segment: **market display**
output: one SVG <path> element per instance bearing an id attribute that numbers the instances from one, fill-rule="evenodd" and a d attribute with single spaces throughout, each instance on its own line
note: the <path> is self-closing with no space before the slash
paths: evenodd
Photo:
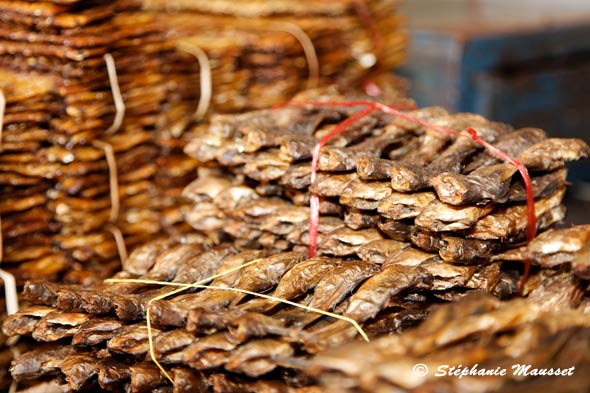
<path id="1" fill-rule="evenodd" d="M 38 2 L 0 0 L 0 273 L 7 295 L 0 305 L 8 313 L 0 316 L 0 390 L 27 392 L 243 392 L 510 391 L 536 390 L 577 392 L 588 388 L 590 329 L 590 225 L 566 225 L 567 164 L 590 157 L 590 146 L 584 140 L 558 138 L 538 128 L 517 128 L 470 113 L 453 114 L 440 107 L 419 108 L 405 93 L 406 82 L 390 72 L 404 60 L 408 42 L 397 0 L 268 1 L 250 0 L 46 0 Z M 17 303 L 10 291 L 11 274 L 21 291 Z"/>

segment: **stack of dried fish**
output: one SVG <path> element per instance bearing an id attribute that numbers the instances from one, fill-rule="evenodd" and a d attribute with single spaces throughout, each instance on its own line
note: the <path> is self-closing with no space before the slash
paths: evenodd
<path id="1" fill-rule="evenodd" d="M 590 148 L 581 140 L 549 138 L 539 129 L 526 128 L 515 130 L 506 125 L 488 121 L 480 116 L 466 113 L 451 115 L 439 108 L 418 109 L 405 113 L 421 122 L 465 134 L 456 137 L 402 118 L 395 118 L 378 112 L 362 119 L 335 137 L 320 151 L 317 180 L 310 185 L 311 159 L 315 144 L 356 108 L 335 106 L 294 106 L 235 115 L 213 116 L 211 125 L 202 138 L 192 141 L 185 150 L 202 164 L 218 168 L 187 188 L 186 195 L 197 203 L 188 220 L 196 229 L 211 228 L 222 229 L 250 246 L 263 245 L 285 250 L 306 245 L 309 218 L 308 207 L 311 192 L 320 195 L 320 252 L 339 256 L 353 253 L 355 248 L 368 241 L 385 238 L 411 242 L 425 251 L 436 252 L 446 261 L 467 262 L 490 258 L 493 254 L 523 242 L 526 238 L 527 216 L 525 187 L 516 167 L 497 159 L 470 138 L 466 132 L 468 128 L 476 129 L 480 138 L 522 162 L 531 174 L 538 230 L 542 231 L 564 218 L 565 210 L 562 204 L 566 181 L 565 162 L 589 156 Z M 199 207 L 205 202 L 209 208 L 206 212 Z M 338 101 L 338 97 L 319 97 L 325 99 Z"/>
<path id="2" fill-rule="evenodd" d="M 157 23 L 164 23 L 182 48 L 194 53 L 200 48 L 208 58 L 211 73 L 212 105 L 216 112 L 233 112 L 246 109 L 265 108 L 285 101 L 304 86 L 313 87 L 319 84 L 336 83 L 346 86 L 359 86 L 366 81 L 369 73 L 377 81 L 401 63 L 405 55 L 407 36 L 397 9 L 397 0 L 373 0 L 369 1 L 343 0 L 332 1 L 319 5 L 313 1 L 283 0 L 278 2 L 248 1 L 228 2 L 224 0 L 173 2 L 157 0 L 137 0 L 145 10 L 157 11 L 152 16 Z"/>
<path id="3" fill-rule="evenodd" d="M 529 362 L 535 367 L 588 367 L 588 360 L 573 356 L 576 345 L 588 341 L 590 302 L 585 283 L 575 276 L 572 267 L 534 270 L 525 290 L 531 299 L 503 302 L 475 296 L 460 300 L 477 289 L 508 299 L 518 291 L 519 268 L 502 261 L 476 266 L 459 266 L 445 262 L 437 255 L 420 251 L 406 243 L 391 240 L 377 242 L 359 249 L 358 256 L 342 258 L 321 256 L 310 258 L 295 252 L 272 254 L 267 250 L 238 250 L 232 243 L 211 244 L 207 236 L 193 235 L 176 240 L 160 239 L 137 248 L 124 265 L 124 270 L 113 277 L 121 281 L 89 287 L 34 281 L 26 284 L 24 298 L 34 304 L 9 317 L 3 326 L 4 334 L 29 336 L 46 344 L 17 358 L 11 368 L 12 375 L 20 384 L 44 387 L 48 380 L 67 389 L 90 391 L 94 389 L 144 391 L 168 386 L 166 378 L 150 358 L 148 341 L 153 338 L 153 354 L 173 380 L 175 391 L 248 391 L 275 388 L 307 388 L 319 382 L 335 388 L 367 388 L 384 383 L 408 388 L 439 382 L 428 377 L 412 378 L 400 368 L 423 362 L 430 367 L 444 358 L 454 365 L 478 362 L 494 368 L 511 361 Z M 583 251 L 589 248 L 590 226 L 571 228 L 569 234 Z M 354 320 L 373 343 L 359 344 L 350 350 L 363 354 L 367 367 L 351 357 L 346 343 L 362 340 Z M 539 239 L 535 246 L 539 260 L 551 257 L 557 249 L 551 239 Z M 207 283 L 209 287 L 187 287 L 179 292 L 178 287 L 161 285 L 164 281 L 172 284 Z M 438 303 L 456 299 L 458 303 L 441 308 L 422 324 Z M 378 338 L 401 332 L 421 322 L 419 329 L 391 338 Z M 495 379 L 488 383 L 520 385 L 514 380 Z M 450 378 L 440 381 L 445 384 L 467 383 Z M 390 365 L 397 364 L 396 372 L 388 373 Z M 364 380 L 368 368 L 374 378 Z M 263 299 L 252 293 L 271 295 Z M 564 244 L 572 255 L 578 252 Z M 146 325 L 149 309 L 150 331 Z M 564 359 L 575 363 L 565 366 Z M 295 302 L 288 305 L 278 299 Z"/>
<path id="4" fill-rule="evenodd" d="M 23 2 L 5 2 L 0 5 L 3 24 L 0 30 L 0 87 L 7 102 L 0 158 L 3 227 L 5 269 L 15 274 L 19 281 L 31 277 L 58 277 L 68 268 L 68 281 L 87 282 L 97 275 L 107 276 L 120 265 L 118 252 L 124 252 L 116 239 L 121 230 L 129 247 L 142 242 L 165 229 L 180 225 L 182 205 L 180 194 L 187 183 L 194 178 L 196 162 L 183 154 L 186 137 L 180 135 L 193 111 L 179 96 L 176 82 L 167 79 L 166 64 L 172 63 L 175 46 L 167 41 L 165 31 L 148 20 L 115 17 L 115 9 L 126 9 L 123 2 L 69 2 L 37 2 L 30 6 Z M 161 59 L 154 57 L 156 47 L 169 54 Z M 107 74 L 108 52 L 115 58 L 113 66 Z M 117 89 L 121 91 L 124 104 L 113 98 Z"/>

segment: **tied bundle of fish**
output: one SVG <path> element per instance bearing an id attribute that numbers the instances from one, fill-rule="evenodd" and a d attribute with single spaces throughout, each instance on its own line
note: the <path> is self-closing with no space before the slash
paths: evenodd
<path id="1" fill-rule="evenodd" d="M 590 300 L 586 282 L 576 277 L 574 259 L 590 247 L 590 226 L 577 226 L 538 239 L 523 255 L 538 249 L 535 261 L 547 261 L 564 252 L 573 256 L 559 264 L 537 264 L 523 292 L 530 298 L 501 302 L 472 292 L 485 291 L 505 300 L 518 293 L 519 270 L 506 255 L 481 266 L 460 266 L 443 261 L 438 255 L 421 251 L 406 243 L 398 242 L 396 251 L 384 258 L 372 252 L 384 242 L 393 250 L 393 239 L 364 247 L 356 255 L 343 258 L 320 256 L 312 258 L 297 252 L 273 253 L 266 249 L 239 249 L 232 243 L 214 244 L 208 236 L 193 234 L 177 239 L 158 239 L 136 248 L 115 278 L 142 281 L 106 283 L 89 287 L 34 281 L 25 284 L 24 299 L 32 304 L 8 317 L 2 328 L 5 334 L 31 337 L 44 345 L 17 357 L 10 371 L 20 386 L 45 387 L 45 382 L 78 391 L 143 391 L 172 388 L 149 355 L 149 339 L 153 340 L 154 355 L 173 380 L 174 391 L 247 391 L 269 389 L 308 389 L 322 383 L 320 388 L 362 388 L 368 390 L 381 383 L 411 388 L 428 383 L 436 385 L 437 380 L 408 378 L 408 373 L 388 371 L 392 363 L 402 367 L 422 361 L 430 366 L 444 358 L 464 365 L 479 359 L 482 365 L 528 360 L 535 367 L 565 367 L 559 359 L 575 362 L 566 366 L 588 366 L 586 361 L 572 356 L 574 347 L 588 339 Z M 278 298 L 349 318 L 359 324 L 372 342 L 363 345 L 359 331 L 349 322 L 280 302 Z M 206 282 L 209 288 L 193 287 L 165 296 L 179 287 L 161 285 L 161 281 L 174 284 Z M 227 290 L 231 288 L 274 296 L 266 299 Z M 367 360 L 366 366 L 351 357 L 350 350 Z M 574 247 L 554 239 L 576 238 Z M 151 333 L 146 326 L 147 310 L 150 314 Z M 438 304 L 448 301 L 455 303 L 436 309 Z M 454 386 L 455 378 L 440 382 Z M 496 381 L 492 383 L 515 383 L 520 381 Z M 420 323 L 417 331 L 408 329 Z M 376 378 L 363 378 L 376 372 Z"/>
<path id="2" fill-rule="evenodd" d="M 154 11 L 154 19 L 167 25 L 172 34 L 183 45 L 201 48 L 210 58 L 212 77 L 212 106 L 216 112 L 234 112 L 245 109 L 264 108 L 281 103 L 304 87 L 337 83 L 344 86 L 360 86 L 366 78 L 383 77 L 404 60 L 408 34 L 404 31 L 402 20 L 397 10 L 399 3 L 394 0 L 353 1 L 349 0 L 331 1 L 321 5 L 311 1 L 283 0 L 278 2 L 252 1 L 229 2 L 224 0 L 175 2 L 146 0 L 140 2 L 144 11 Z"/>
<path id="3" fill-rule="evenodd" d="M 175 46 L 165 41 L 165 32 L 147 19 L 115 16 L 115 10 L 128 10 L 123 2 L 69 2 L 2 2 L 0 6 L 3 22 L 0 32 L 0 86 L 7 102 L 0 156 L 0 188 L 4 198 L 0 211 L 4 244 L 3 260 L 5 269 L 16 275 L 18 281 L 34 277 L 61 278 L 66 271 L 68 281 L 85 282 L 112 274 L 120 265 L 116 238 L 107 227 L 110 222 L 123 233 L 129 248 L 165 230 L 186 230 L 181 220 L 183 204 L 180 194 L 188 182 L 193 179 L 196 162 L 182 153 L 187 136 L 182 134 L 196 104 L 189 106 L 177 91 L 177 84 L 167 78 L 170 72 L 166 67 L 177 53 Z M 120 88 L 126 108 L 121 124 L 114 127 L 119 115 L 111 91 L 115 82 Z M 109 77 L 103 56 L 108 53 L 113 56 L 118 77 L 114 83 Z M 107 155 L 106 149 L 112 149 L 114 158 Z M 162 58 L 156 57 L 157 49 L 163 53 Z"/>
<path id="4" fill-rule="evenodd" d="M 488 259 L 497 252 L 520 245 L 526 240 L 527 220 L 527 199 L 523 181 L 516 167 L 498 159 L 471 139 L 465 130 L 473 128 L 483 140 L 522 162 L 530 173 L 535 203 L 537 230 L 541 232 L 564 219 L 565 209 L 561 203 L 566 187 L 566 162 L 587 157 L 590 149 L 584 141 L 573 139 L 550 138 L 541 130 L 532 128 L 514 129 L 507 125 L 488 121 L 481 116 L 467 113 L 449 114 L 440 108 L 425 108 L 405 112 L 418 120 L 465 134 L 458 138 L 404 119 L 376 112 L 362 119 L 333 138 L 320 151 L 316 181 L 310 185 L 311 159 L 315 144 L 337 124 L 358 109 L 338 106 L 343 97 L 309 95 L 298 96 L 293 101 L 336 101 L 333 106 L 291 106 L 236 115 L 220 115 L 212 117 L 210 126 L 198 140 L 191 141 L 185 150 L 202 164 L 218 168 L 216 172 L 188 187 L 185 194 L 198 204 L 187 220 L 196 228 L 210 226 L 220 228 L 239 239 L 264 245 L 273 244 L 284 249 L 307 244 L 310 192 L 320 196 L 320 239 L 318 252 L 344 256 L 355 248 L 343 247 L 338 237 L 344 233 L 358 245 L 366 241 L 384 238 L 411 242 L 422 250 L 436 252 L 446 261 L 465 263 Z M 200 203 L 207 203 L 213 213 L 209 214 L 199 209 Z M 334 231 L 338 234 L 334 237 L 326 234 Z"/>

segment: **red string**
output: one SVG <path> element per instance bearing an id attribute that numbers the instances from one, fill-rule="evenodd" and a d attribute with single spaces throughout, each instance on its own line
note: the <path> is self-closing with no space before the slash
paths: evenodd
<path id="1" fill-rule="evenodd" d="M 365 92 L 368 96 L 374 97 L 378 97 L 382 95 L 383 94 L 380 88 L 376 83 L 369 79 L 365 79 L 363 82 L 363 88 Z"/>
<path id="2" fill-rule="evenodd" d="M 315 182 L 316 178 L 321 148 L 332 138 L 345 130 L 375 110 L 375 106 L 369 106 L 363 110 L 359 111 L 338 124 L 315 145 L 312 157 L 311 172 L 311 185 Z M 309 234 L 308 254 L 310 258 L 315 257 L 317 250 L 318 235 L 319 225 L 319 196 L 313 192 L 310 199 L 310 211 Z"/>
<path id="3" fill-rule="evenodd" d="M 350 107 L 365 106 L 368 107 L 354 114 L 339 124 L 316 144 L 312 158 L 311 175 L 311 183 L 315 183 L 320 152 L 321 148 L 333 137 L 374 111 L 378 110 L 404 119 L 427 128 L 456 137 L 466 136 L 457 131 L 423 121 L 397 109 L 405 107 L 405 105 L 395 106 L 390 106 L 367 100 L 358 100 L 345 102 L 292 102 L 288 104 L 312 108 L 330 106 Z M 527 169 L 523 163 L 478 137 L 476 130 L 469 128 L 467 132 L 471 139 L 483 147 L 495 156 L 517 167 L 524 181 L 527 199 L 527 242 L 532 241 L 536 234 L 536 217 L 531 179 Z M 310 204 L 309 249 L 309 256 L 314 257 L 317 251 L 317 241 L 319 221 L 319 199 L 316 194 L 312 194 Z M 524 273 L 520 283 L 520 289 L 522 289 L 528 278 L 530 270 L 531 262 L 526 259 Z"/>
<path id="4" fill-rule="evenodd" d="M 474 129 L 470 128 L 467 131 L 476 142 L 483 146 L 489 151 L 497 157 L 506 161 L 517 167 L 524 181 L 527 199 L 527 242 L 531 242 L 536 237 L 536 215 L 534 201 L 534 196 L 530 176 L 526 167 L 522 162 L 508 155 L 485 141 L 481 140 Z M 524 273 L 519 284 L 519 288 L 522 293 L 524 286 L 528 279 L 530 271 L 531 263 L 530 259 L 525 259 Z"/>

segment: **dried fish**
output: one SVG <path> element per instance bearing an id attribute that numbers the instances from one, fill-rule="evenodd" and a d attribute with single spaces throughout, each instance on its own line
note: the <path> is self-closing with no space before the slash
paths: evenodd
<path id="1" fill-rule="evenodd" d="M 335 255 L 336 256 L 342 256 L 355 254 L 360 247 L 368 242 L 383 239 L 382 235 L 378 231 L 373 228 L 360 230 L 356 231 L 349 228 L 340 228 L 342 229 L 337 229 L 327 234 L 320 243 L 320 249 L 322 253 Z"/>
<path id="2" fill-rule="evenodd" d="M 349 261 L 335 268 L 325 275 L 316 285 L 315 291 L 309 306 L 324 310 L 331 310 L 337 305 L 362 282 L 376 273 L 380 270 L 379 265 L 358 261 Z"/>
<path id="3" fill-rule="evenodd" d="M 428 287 L 432 281 L 432 275 L 419 267 L 414 268 L 402 266 L 392 265 L 387 267 L 381 272 L 369 278 L 351 297 L 345 316 L 349 317 L 359 322 L 362 322 L 375 316 L 387 303 L 391 297 L 408 288 L 413 288 Z"/>
<path id="4" fill-rule="evenodd" d="M 305 260 L 305 256 L 301 254 L 293 252 L 288 252 L 266 258 L 253 265 L 244 268 L 234 287 L 256 292 L 262 292 L 270 288 L 279 283 L 284 274 L 299 263 Z M 244 296 L 240 294 L 234 296 L 233 304 L 237 304 Z"/>
<path id="5" fill-rule="evenodd" d="M 435 199 L 425 206 L 415 220 L 415 224 L 430 231 L 436 232 L 465 230 L 470 228 L 486 215 L 490 213 L 493 209 L 493 205 L 475 206 L 466 206 L 468 205 L 457 206 L 449 205 Z"/>
<path id="6" fill-rule="evenodd" d="M 260 339 L 253 340 L 235 349 L 225 365 L 225 369 L 229 371 L 238 372 L 245 374 L 251 377 L 258 377 L 271 371 L 277 366 L 273 358 L 285 358 L 291 356 L 294 351 L 290 344 L 271 339 Z"/>
<path id="7" fill-rule="evenodd" d="M 53 374 L 57 372 L 64 358 L 76 352 L 76 348 L 69 346 L 61 346 L 57 348 L 53 347 L 43 347 L 33 350 L 21 355 L 12 365 L 10 371 L 13 378 L 17 381 L 36 379 L 43 376 Z"/>
<path id="8" fill-rule="evenodd" d="M 348 183 L 340 195 L 340 203 L 357 209 L 368 210 L 375 210 L 379 205 L 380 201 L 390 195 L 392 191 L 391 188 L 387 182 L 368 182 L 358 179 Z"/>
<path id="9" fill-rule="evenodd" d="M 554 267 L 563 264 L 570 263 L 576 275 L 583 279 L 587 279 L 588 275 L 588 270 L 587 247 L 590 240 L 590 227 L 587 225 L 581 225 L 568 228 L 550 230 L 541 234 L 525 247 L 508 251 L 493 257 L 494 259 L 511 261 L 510 260 L 522 261 L 529 259 L 538 264 L 544 267 Z"/>
<path id="10" fill-rule="evenodd" d="M 425 207 L 436 198 L 434 193 L 427 191 L 428 192 L 408 193 L 410 194 L 395 192 L 393 192 L 388 196 L 380 200 L 377 210 L 382 216 L 394 219 L 395 220 L 400 220 L 408 218 L 412 218 L 418 216 Z"/>

